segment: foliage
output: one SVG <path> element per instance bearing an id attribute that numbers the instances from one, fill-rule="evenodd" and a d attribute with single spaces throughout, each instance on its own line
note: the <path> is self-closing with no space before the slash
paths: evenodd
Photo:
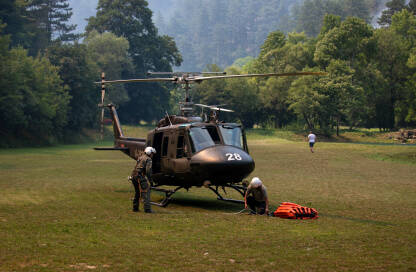
<path id="1" fill-rule="evenodd" d="M 70 97 L 67 91 L 63 86 L 56 67 L 52 65 L 47 58 L 43 57 L 34 58 L 27 55 L 27 51 L 21 48 L 16 48 L 8 51 L 7 46 L 9 42 L 7 36 L 1 36 L 0 41 L 1 46 L 0 63 L 0 118 L 2 121 L 1 132 L 3 145 L 7 145 L 8 140 L 15 138 L 19 138 L 32 144 L 44 144 L 55 140 L 61 136 L 68 121 L 67 114 Z"/>
<path id="2" fill-rule="evenodd" d="M 68 0 L 32 0 L 27 4 L 26 9 L 27 15 L 31 23 L 28 27 L 29 27 L 32 37 L 30 51 L 31 55 L 35 55 L 44 50 L 54 42 L 67 42 L 77 40 L 77 35 L 71 33 L 77 26 L 68 24 L 69 19 L 72 15 L 72 10 L 69 6 Z"/>
<path id="3" fill-rule="evenodd" d="M 127 74 L 132 74 L 133 68 L 132 59 L 128 53 L 129 47 L 129 41 L 123 37 L 116 37 L 112 32 L 107 32 L 100 34 L 96 31 L 91 31 L 84 41 L 87 47 L 88 56 L 95 65 L 94 71 L 96 71 L 96 78 L 99 72 L 105 72 L 106 79 L 118 79 L 122 78 Z M 122 85 L 111 85 L 106 86 L 106 97 L 105 104 L 112 103 L 117 105 L 121 105 L 129 100 L 126 88 Z"/>
<path id="4" fill-rule="evenodd" d="M 172 38 L 168 36 L 159 36 L 151 18 L 152 14 L 150 10 L 147 6 L 147 2 L 143 0 L 118 0 L 114 1 L 106 0 L 100 0 L 97 9 L 97 13 L 95 17 L 91 17 L 86 29 L 88 34 L 95 30 L 100 33 L 111 32 L 118 36 L 125 37 L 129 43 L 129 54 L 132 59 L 134 66 L 134 73 L 130 74 L 126 72 L 125 76 L 143 77 L 147 71 L 172 71 L 171 65 L 180 65 L 182 58 Z M 168 106 L 169 100 L 169 93 L 167 89 L 159 84 L 154 83 L 152 84 L 127 85 L 128 95 L 132 100 L 123 105 L 120 111 L 120 116 L 123 121 L 131 123 L 136 123 L 141 120 L 151 121 L 159 118 Z"/>
<path id="5" fill-rule="evenodd" d="M 294 13 L 297 31 L 304 31 L 309 36 L 316 36 L 320 33 L 324 17 L 329 14 L 340 16 L 343 21 L 348 17 L 355 17 L 360 18 L 367 22 L 370 22 L 371 14 L 376 11 L 370 7 L 382 5 L 378 2 L 373 0 L 305 0 L 304 2 L 296 6 Z"/>
<path id="6" fill-rule="evenodd" d="M 183 0 L 175 2 L 175 11 L 170 20 L 162 22 L 158 20 L 159 27 L 166 26 L 161 31 L 174 37 L 180 50 L 184 56 L 184 62 L 180 69 L 188 71 L 203 70 L 208 63 L 214 63 L 221 67 L 226 67 L 232 64 L 236 59 L 248 56 L 255 57 L 259 52 L 259 48 L 269 33 L 278 29 L 286 32 L 291 30 L 290 9 L 294 4 L 303 0 L 275 0 L 264 2 L 252 0 L 233 0 L 229 1 L 215 0 Z"/>
<path id="7" fill-rule="evenodd" d="M 70 108 L 67 128 L 71 130 L 79 131 L 83 128 L 90 128 L 96 126 L 98 123 L 98 112 L 97 103 L 99 100 L 99 86 L 95 85 L 94 82 L 97 78 L 98 71 L 94 70 L 85 45 L 76 43 L 74 44 L 62 44 L 50 47 L 48 50 L 48 56 L 52 63 L 59 67 L 59 74 L 65 85 L 67 86 L 69 94 L 71 95 Z"/>
<path id="8" fill-rule="evenodd" d="M 394 14 L 401 11 L 401 10 L 406 8 L 406 0 L 392 0 L 386 3 L 386 5 L 387 9 L 383 10 L 381 17 L 378 19 L 378 23 L 383 26 L 389 26 L 391 23 L 391 19 Z"/>

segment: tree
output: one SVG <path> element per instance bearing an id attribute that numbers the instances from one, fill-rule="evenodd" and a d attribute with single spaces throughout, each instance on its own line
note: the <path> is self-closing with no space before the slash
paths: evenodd
<path id="1" fill-rule="evenodd" d="M 391 19 L 394 14 L 406 8 L 406 0 L 392 0 L 386 3 L 387 10 L 383 10 L 382 14 L 378 20 L 378 24 L 380 24 L 382 26 L 389 26 L 391 23 Z"/>
<path id="2" fill-rule="evenodd" d="M 152 13 L 147 6 L 147 2 L 143 0 L 100 0 L 98 4 L 96 16 L 89 18 L 89 22 L 86 29 L 88 34 L 94 30 L 100 33 L 111 32 L 118 36 L 126 38 L 129 42 L 129 53 L 133 61 L 135 73 L 127 76 L 144 77 L 147 71 L 172 71 L 172 65 L 180 65 L 182 58 L 172 38 L 168 36 L 159 36 L 157 30 L 152 21 Z M 132 84 L 127 86 L 129 97 L 132 99 L 120 109 L 120 116 L 123 121 L 134 123 L 140 120 L 150 121 L 158 118 L 169 105 L 169 93 L 167 89 L 158 84 L 147 83 L 149 84 Z"/>
<path id="3" fill-rule="evenodd" d="M 415 95 L 415 86 L 416 67 L 414 64 L 416 49 L 416 18 L 409 10 L 403 10 L 400 12 L 395 14 L 392 19 L 391 29 L 398 37 L 394 44 L 399 44 L 401 52 L 394 52 L 399 56 L 395 64 L 393 72 L 395 76 L 392 78 L 394 84 L 400 83 L 401 89 L 396 88 L 398 92 L 397 95 L 397 103 L 395 108 L 396 118 L 396 123 L 400 125 L 407 125 L 411 122 L 413 122 L 413 117 L 415 111 L 414 107 L 415 103 L 414 99 Z"/>
<path id="4" fill-rule="evenodd" d="M 335 123 L 336 127 L 336 133 L 339 137 L 339 127 L 342 120 L 345 120 L 351 127 L 358 123 L 361 116 L 360 114 L 360 110 L 363 106 L 364 95 L 362 87 L 356 85 L 353 79 L 355 71 L 349 66 L 349 62 L 338 60 L 332 60 L 327 68 L 328 76 L 319 79 L 319 83 L 318 92 L 325 96 L 325 103 L 323 103 L 321 111 L 326 112 L 325 116 L 328 118 L 326 125 L 331 125 Z"/>
<path id="5" fill-rule="evenodd" d="M 70 32 L 76 29 L 76 25 L 70 25 L 68 22 L 72 15 L 72 10 L 69 6 L 68 0 L 32 0 L 27 6 L 28 17 L 32 22 L 32 30 L 34 34 L 32 47 L 30 51 L 33 56 L 37 54 L 39 50 L 43 50 L 53 43 L 53 41 L 64 41 L 62 42 L 74 41 L 78 36 Z"/>
<path id="6" fill-rule="evenodd" d="M 307 38 L 304 33 L 289 33 L 287 37 L 282 32 L 272 32 L 264 44 L 258 60 L 255 72 L 273 72 L 280 73 L 302 71 L 306 66 L 313 67 L 313 46 L 311 46 L 311 40 Z M 259 82 L 260 88 L 259 95 L 265 112 L 270 116 L 269 120 L 273 122 L 275 127 L 282 127 L 290 123 L 294 119 L 294 115 L 289 109 L 288 94 L 288 90 L 295 79 L 290 77 L 280 78 L 271 77 Z"/>
<path id="7" fill-rule="evenodd" d="M 316 78 L 312 77 L 300 77 L 295 79 L 291 86 L 289 90 L 289 95 L 288 100 L 290 103 L 289 109 L 294 111 L 299 117 L 304 120 L 307 125 L 309 130 L 314 129 L 320 122 L 321 116 L 322 118 L 321 112 L 324 96 L 317 91 L 318 84 Z"/>
<path id="8" fill-rule="evenodd" d="M 4 34 L 11 34 L 11 46 L 15 46 L 20 45 L 28 47 L 29 45 L 28 40 L 30 37 L 26 26 L 29 22 L 27 18 L 25 13 L 26 3 L 22 1 L 10 0 L 2 0 L 0 3 L 0 20 L 6 25 L 3 31 Z"/>
<path id="9" fill-rule="evenodd" d="M 258 87 L 255 80 L 245 79 L 231 79 L 226 81 L 226 85 L 225 90 L 230 95 L 229 100 L 224 102 L 228 105 L 226 107 L 234 110 L 235 112 L 230 116 L 234 116 L 247 128 L 252 128 L 256 123 L 260 123 L 262 120 L 262 108 L 259 95 L 258 94 Z M 242 71 L 234 67 L 231 67 L 226 70 L 228 74 L 241 74 Z"/>
<path id="10" fill-rule="evenodd" d="M 27 51 L 21 48 L 8 49 L 10 41 L 9 37 L 1 35 L 0 38 L 0 118 L 2 121 L 0 132 L 4 143 L 8 141 L 14 142 L 18 139 L 30 142 L 32 145 L 42 143 L 42 144 L 51 142 L 62 136 L 64 128 L 67 122 L 68 103 L 70 98 L 67 91 L 64 88 L 58 74 L 58 69 L 50 63 L 48 59 L 44 57 L 31 58 L 27 55 Z"/>
<path id="11" fill-rule="evenodd" d="M 357 17 L 369 23 L 371 18 L 370 13 L 370 5 L 368 5 L 368 1 L 358 0 L 306 0 L 298 6 L 294 14 L 297 27 L 296 28 L 297 31 L 304 31 L 309 36 L 316 37 L 320 32 L 324 17 L 328 14 L 340 16 L 342 20 L 346 19 L 348 17 Z"/>
<path id="12" fill-rule="evenodd" d="M 65 85 L 71 97 L 70 104 L 70 110 L 68 113 L 68 123 L 66 128 L 73 131 L 80 131 L 84 128 L 91 128 L 98 125 L 98 109 L 97 105 L 99 101 L 99 86 L 93 83 L 97 80 L 99 75 L 97 71 L 93 69 L 94 67 L 88 55 L 87 47 L 82 44 L 74 43 L 76 44 L 58 44 L 48 48 L 47 56 L 53 64 L 59 67 L 59 74 Z"/>
<path id="13" fill-rule="evenodd" d="M 350 17 L 341 23 L 340 27 L 336 27 L 332 29 L 318 41 L 314 57 L 314 61 L 324 68 L 328 65 L 332 59 L 337 59 L 350 61 L 351 65 L 360 64 L 366 56 L 371 50 L 371 44 L 369 43 L 369 39 L 373 34 L 371 27 L 362 20 L 354 17 Z"/>
<path id="14" fill-rule="evenodd" d="M 117 37 L 112 33 L 108 32 L 100 34 L 96 31 L 91 31 L 84 41 L 87 47 L 88 57 L 95 66 L 94 71 L 96 71 L 96 77 L 101 72 L 105 71 L 106 79 L 116 79 L 123 78 L 124 74 L 133 74 L 133 66 L 131 58 L 128 53 L 129 47 L 128 41 L 123 37 Z M 110 103 L 120 105 L 128 101 L 129 97 L 125 86 L 118 84 L 111 85 L 111 84 L 106 87 L 106 99 L 105 104 Z"/>
<path id="15" fill-rule="evenodd" d="M 408 8 L 411 13 L 416 16 L 416 0 L 410 0 L 408 4 Z"/>
<path id="16" fill-rule="evenodd" d="M 334 15 L 330 14 L 326 14 L 323 20 L 323 24 L 320 31 L 320 37 L 318 37 L 318 39 L 322 39 L 324 35 L 334 28 L 336 27 L 340 27 L 341 23 L 341 17 L 339 16 Z"/>

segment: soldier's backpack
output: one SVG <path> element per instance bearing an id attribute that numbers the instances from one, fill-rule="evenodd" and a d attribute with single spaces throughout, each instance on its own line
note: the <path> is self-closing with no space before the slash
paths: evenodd
<path id="1" fill-rule="evenodd" d="M 318 213 L 315 209 L 301 206 L 297 204 L 289 202 L 283 202 L 276 210 L 273 214 L 275 217 L 279 217 L 289 219 L 314 219 L 318 218 Z"/>

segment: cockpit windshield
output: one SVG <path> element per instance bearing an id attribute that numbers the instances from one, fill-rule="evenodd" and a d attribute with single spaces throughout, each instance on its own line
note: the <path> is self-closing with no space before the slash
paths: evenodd
<path id="1" fill-rule="evenodd" d="M 229 145 L 230 145 L 242 148 L 243 144 L 242 143 L 242 132 L 240 127 L 235 127 L 224 125 L 219 125 L 220 129 L 224 142 L 224 144 Z"/>
<path id="2" fill-rule="evenodd" d="M 192 127 L 189 132 L 191 143 L 192 152 L 194 153 L 198 152 L 203 149 L 215 145 L 215 143 L 206 127 Z"/>

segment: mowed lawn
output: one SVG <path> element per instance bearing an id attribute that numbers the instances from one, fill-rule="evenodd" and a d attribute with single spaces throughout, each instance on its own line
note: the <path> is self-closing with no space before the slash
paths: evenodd
<path id="1" fill-rule="evenodd" d="M 276 208 L 280 202 L 289 201 L 318 209 L 318 220 L 291 220 L 235 213 L 244 208 L 240 205 L 218 201 L 213 193 L 203 188 L 192 188 L 187 192 L 182 190 L 175 194 L 173 202 L 166 208 L 154 207 L 156 214 L 132 213 L 131 208 L 132 186 L 126 181 L 135 163 L 120 152 L 91 150 L 94 145 L 79 145 L 42 148 L 0 150 L 0 271 L 416 271 L 416 146 L 390 146 L 335 143 L 317 143 L 315 154 L 310 153 L 306 143 L 264 137 L 249 140 L 250 151 L 256 162 L 256 170 L 250 177 L 259 176 L 267 186 L 272 207 Z M 153 199 L 161 197 L 155 193 Z"/>

